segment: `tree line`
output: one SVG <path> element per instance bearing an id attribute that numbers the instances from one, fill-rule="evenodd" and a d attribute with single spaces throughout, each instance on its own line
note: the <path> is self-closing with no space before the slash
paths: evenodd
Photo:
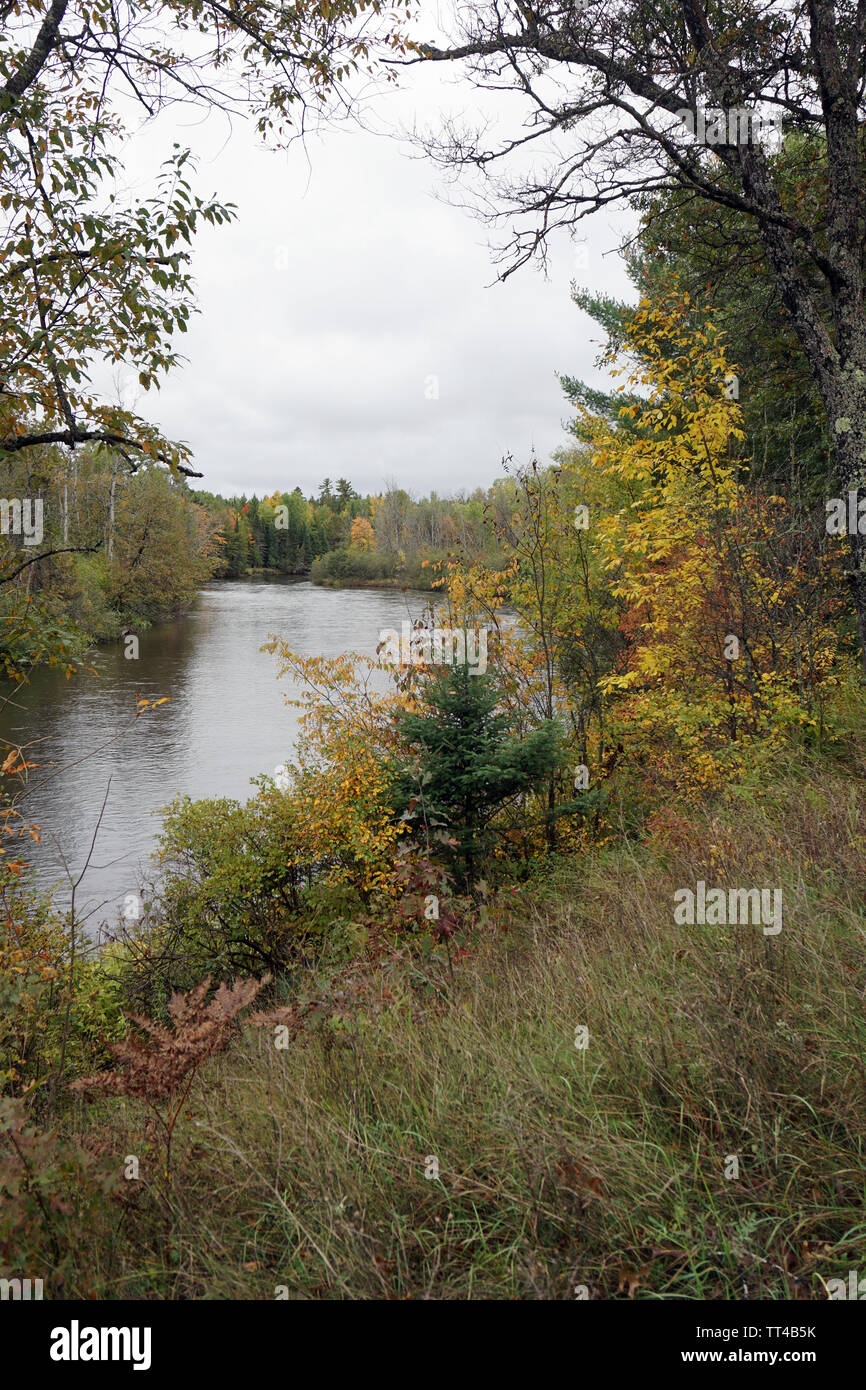
<path id="1" fill-rule="evenodd" d="M 127 628 L 140 630 L 186 609 L 203 583 L 211 579 L 236 579 L 258 570 L 305 577 L 330 585 L 375 584 L 431 588 L 454 547 L 493 559 L 483 517 L 490 495 L 478 488 L 471 496 L 411 498 L 406 490 L 390 484 L 379 494 L 361 496 L 346 479 L 324 479 L 316 494 L 305 497 L 299 487 L 273 494 L 229 497 L 191 488 L 187 479 L 151 461 L 131 472 L 115 446 L 100 444 L 74 449 L 57 444 L 11 455 L 4 468 L 4 515 L 0 545 L 0 659 L 9 677 L 33 665 L 79 655 L 90 640 L 116 640 Z M 35 505 L 41 518 L 39 534 L 27 535 L 19 513 Z"/>
<path id="2" fill-rule="evenodd" d="M 316 493 L 305 498 L 299 486 L 288 492 L 226 498 L 198 490 L 193 495 L 218 525 L 221 538 L 221 560 L 215 572 L 221 578 L 238 578 L 251 571 L 270 570 L 284 574 L 309 575 L 315 582 L 331 585 L 393 584 L 430 589 L 448 555 L 458 546 L 480 555 L 491 542 L 484 525 L 484 511 L 491 494 L 481 488 L 446 499 L 433 492 L 419 500 L 392 482 L 380 493 L 361 496 L 347 479 L 324 479 Z"/>

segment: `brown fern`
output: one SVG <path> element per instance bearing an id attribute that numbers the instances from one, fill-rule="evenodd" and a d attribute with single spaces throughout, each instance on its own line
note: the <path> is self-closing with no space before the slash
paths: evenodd
<path id="1" fill-rule="evenodd" d="M 221 984 L 210 1002 L 205 1002 L 211 983 L 209 976 L 187 993 L 174 993 L 168 1006 L 172 1026 L 167 1026 L 142 1015 L 131 1015 L 130 1020 L 148 1037 L 142 1038 L 131 1033 L 125 1038 L 109 1045 L 118 1066 L 75 1081 L 72 1087 L 88 1096 L 107 1093 L 139 1098 L 156 1118 L 163 1131 L 165 1143 L 164 1177 L 168 1189 L 171 1183 L 172 1140 L 178 1119 L 195 1077 L 207 1058 L 228 1045 L 238 1014 L 252 1002 L 269 979 L 266 975 L 262 980 L 242 979 L 229 986 Z"/>

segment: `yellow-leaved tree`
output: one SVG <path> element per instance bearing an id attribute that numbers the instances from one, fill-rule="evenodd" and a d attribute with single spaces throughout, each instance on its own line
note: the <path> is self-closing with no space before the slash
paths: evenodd
<path id="1" fill-rule="evenodd" d="M 300 694 L 286 696 L 287 702 L 302 708 L 297 754 L 287 770 L 286 785 L 278 794 L 291 800 L 293 852 L 299 862 L 317 866 L 319 874 L 332 883 L 349 883 L 363 892 L 393 889 L 396 844 L 405 827 L 395 822 L 389 796 L 389 760 L 395 748 L 394 711 L 406 707 L 410 697 L 402 681 L 393 690 L 387 691 L 388 670 L 381 657 L 368 658 L 350 652 L 338 658 L 305 657 L 291 651 L 285 640 L 273 636 L 263 649 L 278 658 L 280 676 L 290 676 L 300 685 Z"/>
<path id="2" fill-rule="evenodd" d="M 375 549 L 376 543 L 375 533 L 371 524 L 366 518 L 357 517 L 353 520 L 350 532 L 350 545 L 364 551 L 370 551 Z"/>
<path id="3" fill-rule="evenodd" d="M 747 478 L 737 445 L 744 439 L 741 409 L 727 388 L 734 374 L 719 334 L 699 307 L 673 286 L 656 302 L 643 301 L 628 326 L 622 353 L 607 356 L 615 374 L 627 374 L 623 429 L 584 414 L 582 433 L 588 449 L 571 463 L 578 476 L 599 478 L 608 503 L 594 524 L 612 591 L 624 608 L 620 626 L 626 640 L 616 670 L 599 678 L 604 693 L 618 696 L 616 715 L 623 739 L 648 749 L 656 771 L 681 785 L 710 784 L 743 762 L 750 739 L 781 739 L 793 724 L 818 729 L 823 716 L 823 696 L 849 665 L 838 634 L 842 600 L 840 555 L 825 537 L 822 519 L 796 514 L 785 497 L 765 494 Z M 632 351 L 640 365 L 622 366 L 616 359 Z"/>

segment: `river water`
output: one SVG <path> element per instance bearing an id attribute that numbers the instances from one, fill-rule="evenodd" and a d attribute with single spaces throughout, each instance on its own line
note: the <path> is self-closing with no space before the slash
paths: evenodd
<path id="1" fill-rule="evenodd" d="M 276 680 L 277 659 L 258 650 L 272 633 L 285 638 L 291 649 L 305 655 L 335 656 L 350 651 L 373 655 L 381 632 L 421 615 L 431 595 L 389 590 L 329 590 L 280 576 L 255 576 L 248 579 L 208 584 L 186 615 L 140 634 L 139 659 L 126 659 L 122 642 L 94 648 L 88 659 L 99 674 L 80 673 L 68 680 L 56 669 L 39 670 L 0 712 L 0 737 L 27 747 L 28 758 L 39 763 L 20 807 L 23 817 L 41 827 L 42 845 L 28 842 L 27 854 L 40 887 L 54 889 L 59 901 L 69 901 L 69 879 L 81 873 L 98 823 L 99 828 L 89 868 L 76 894 L 76 905 L 94 936 L 101 922 L 114 924 L 128 894 L 140 894 L 155 873 L 150 858 L 161 823 L 160 811 L 174 796 L 246 798 L 255 791 L 249 780 L 290 759 L 297 740 L 299 711 L 283 699 L 298 690 L 291 679 Z M 171 701 L 135 720 L 136 697 L 156 699 L 167 696 Z"/>

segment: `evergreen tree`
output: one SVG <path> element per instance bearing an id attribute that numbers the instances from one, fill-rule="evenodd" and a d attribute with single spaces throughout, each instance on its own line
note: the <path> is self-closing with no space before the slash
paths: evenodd
<path id="1" fill-rule="evenodd" d="M 339 511 L 345 511 L 350 505 L 353 499 L 357 498 L 358 495 L 352 486 L 350 482 L 343 478 L 337 479 L 337 488 L 336 497 Z"/>
<path id="2" fill-rule="evenodd" d="M 401 713 L 396 724 L 402 735 L 419 753 L 420 780 L 406 769 L 398 781 L 398 799 L 416 825 L 444 822 L 457 842 L 455 852 L 462 882 L 469 887 L 490 844 L 489 822 L 504 805 L 524 793 L 542 787 L 557 765 L 560 753 L 560 729 L 555 720 L 546 720 L 523 739 L 510 733 L 498 683 L 493 675 L 472 673 L 466 664 L 432 672 L 423 687 L 421 711 Z"/>

